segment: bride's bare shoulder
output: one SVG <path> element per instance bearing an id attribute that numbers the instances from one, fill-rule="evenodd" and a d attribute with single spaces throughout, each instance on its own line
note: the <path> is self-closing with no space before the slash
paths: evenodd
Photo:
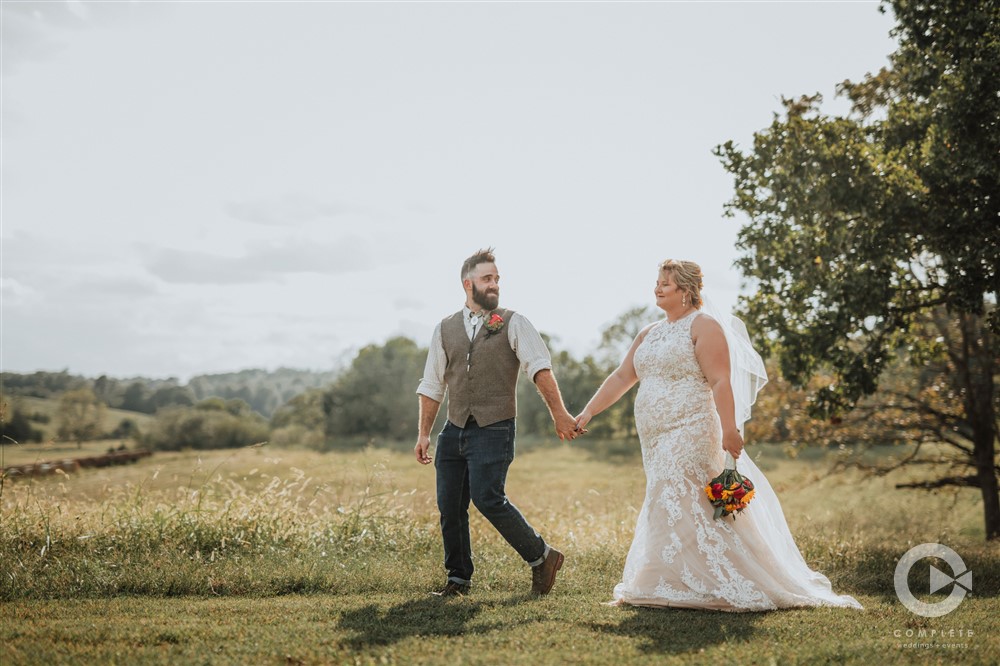
<path id="1" fill-rule="evenodd" d="M 705 313 L 700 313 L 695 316 L 691 326 L 691 332 L 693 339 L 701 335 L 707 334 L 711 335 L 717 333 L 722 333 L 722 327 L 712 316 Z"/>

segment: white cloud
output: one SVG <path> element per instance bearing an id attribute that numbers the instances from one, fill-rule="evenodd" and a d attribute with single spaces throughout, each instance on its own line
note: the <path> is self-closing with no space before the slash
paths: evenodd
<path id="1" fill-rule="evenodd" d="M 153 251 L 146 261 L 148 271 L 168 283 L 183 284 L 242 284 L 273 280 L 289 274 L 311 273 L 334 275 L 373 268 L 368 241 L 356 236 L 348 236 L 333 242 L 313 241 L 301 238 L 274 243 L 255 242 L 242 255 L 230 256 L 198 251 L 162 248 Z"/>
<path id="2" fill-rule="evenodd" d="M 4 276 L 0 281 L 0 293 L 2 293 L 2 301 L 5 307 L 10 307 L 20 305 L 29 301 L 37 296 L 37 291 L 31 287 L 11 277 Z"/>

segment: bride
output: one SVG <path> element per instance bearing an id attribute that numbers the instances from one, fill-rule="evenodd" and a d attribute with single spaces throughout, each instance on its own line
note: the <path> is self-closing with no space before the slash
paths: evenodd
<path id="1" fill-rule="evenodd" d="M 576 420 L 580 430 L 640 381 L 634 410 L 647 482 L 645 497 L 620 583 L 614 588 L 613 604 L 742 611 L 815 606 L 862 607 L 854 598 L 835 594 L 827 577 L 809 568 L 793 541 L 774 491 L 749 456 L 739 460 L 739 471 L 755 483 L 755 500 L 735 518 L 713 519 L 713 509 L 703 489 L 725 467 L 727 454 L 739 459 L 744 445 L 741 430 L 757 391 L 766 381 L 762 360 L 750 345 L 741 322 L 702 313 L 702 270 L 694 262 L 669 260 L 661 263 L 654 298 L 667 317 L 641 330 L 621 364 L 603 383 Z"/>

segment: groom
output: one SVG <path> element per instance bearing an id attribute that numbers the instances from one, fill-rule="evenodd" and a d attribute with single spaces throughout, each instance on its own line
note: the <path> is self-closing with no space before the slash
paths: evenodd
<path id="1" fill-rule="evenodd" d="M 575 439 L 575 421 L 565 408 L 552 370 L 550 356 L 541 336 L 526 318 L 508 309 L 499 309 L 499 276 L 492 249 L 480 250 L 464 261 L 460 274 L 467 299 L 462 310 L 446 318 L 434 329 L 422 381 L 419 386 L 419 433 L 414 453 L 421 464 L 430 464 L 430 432 L 446 391 L 449 399 L 447 421 L 438 436 L 435 461 L 438 504 L 448 578 L 445 586 L 433 594 L 444 597 L 467 594 L 474 574 L 468 512 L 470 500 L 532 568 L 532 593 L 547 594 L 552 588 L 565 556 L 548 546 L 505 495 L 505 479 L 514 454 L 516 400 L 515 392 L 519 369 L 532 378 L 550 411 L 560 439 Z"/>

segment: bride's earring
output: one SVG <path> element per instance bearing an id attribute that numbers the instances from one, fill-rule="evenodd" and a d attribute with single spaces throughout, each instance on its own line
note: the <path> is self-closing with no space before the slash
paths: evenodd
<path id="1" fill-rule="evenodd" d="M 682 307 L 687 307 L 687 297 L 686 292 L 683 296 L 682 301 Z"/>

